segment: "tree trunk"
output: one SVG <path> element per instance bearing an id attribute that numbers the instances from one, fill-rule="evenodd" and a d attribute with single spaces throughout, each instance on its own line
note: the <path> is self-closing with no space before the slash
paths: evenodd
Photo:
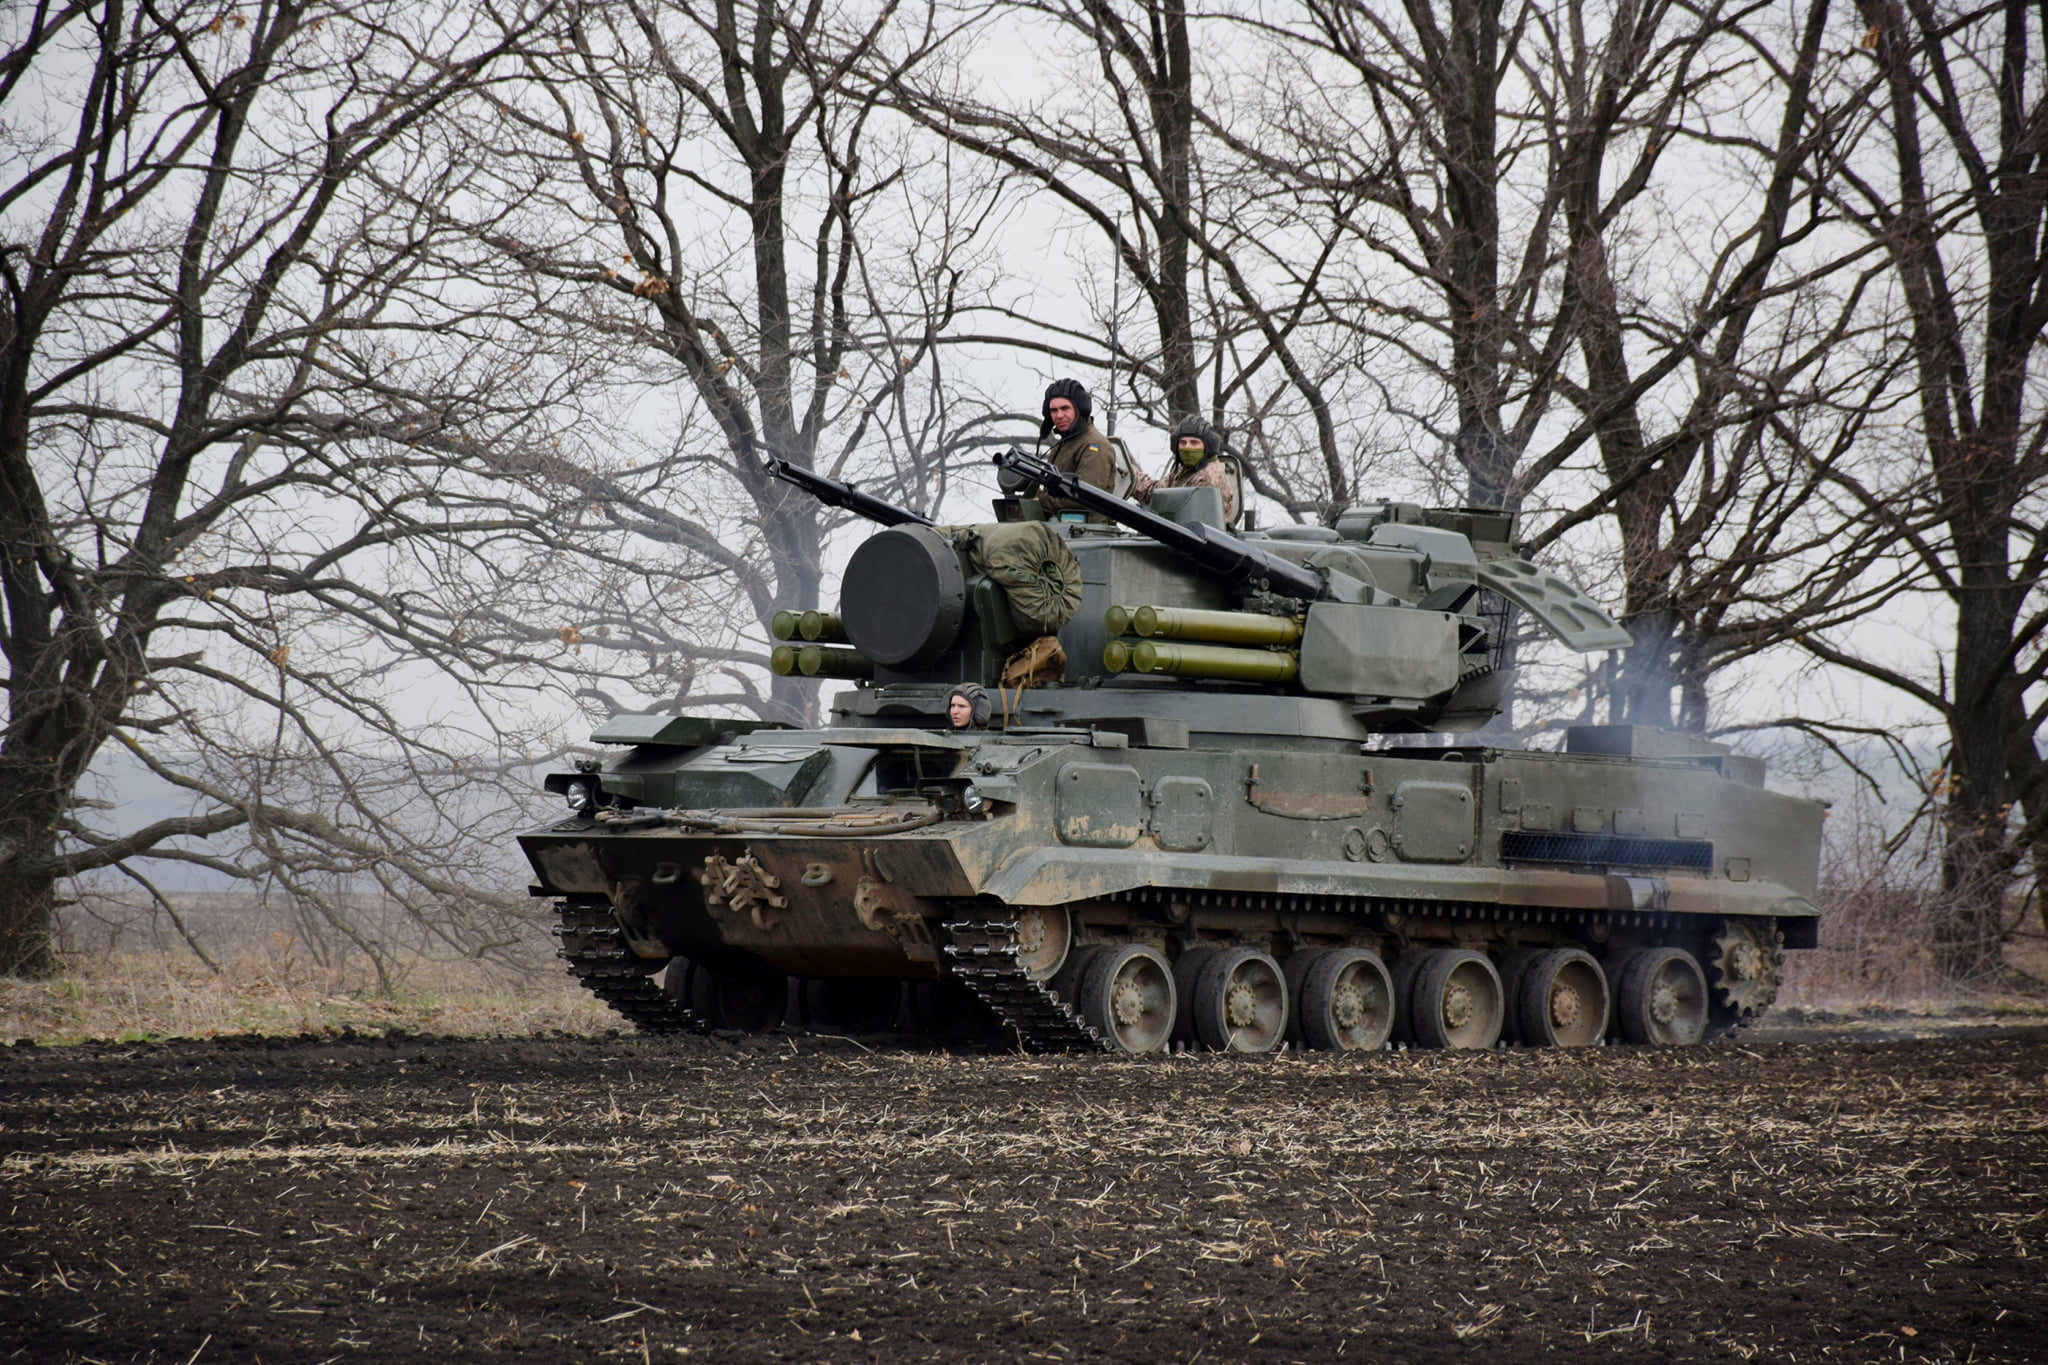
<path id="1" fill-rule="evenodd" d="M 56 866 L 56 833 L 50 821 L 16 813 L 0 822 L 0 976 L 42 978 L 53 974 L 58 966 L 54 946 L 55 882 L 50 870 Z M 25 807 L 46 807 L 49 800 L 20 792 L 17 781 L 0 778 L 0 796 L 9 811 L 20 812 Z"/>

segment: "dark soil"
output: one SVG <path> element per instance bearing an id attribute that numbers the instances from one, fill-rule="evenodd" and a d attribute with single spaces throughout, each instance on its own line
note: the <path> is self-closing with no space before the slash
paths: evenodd
<path id="1" fill-rule="evenodd" d="M 1929 1041 L 1750 1042 L 1704 1049 L 1109 1061 L 879 1050 L 819 1039 L 286 1039 L 0 1051 L 0 1356 L 42 1360 L 1018 1360 L 1651 1360 L 2038 1361 L 2048 1357 L 2048 1030 Z"/>

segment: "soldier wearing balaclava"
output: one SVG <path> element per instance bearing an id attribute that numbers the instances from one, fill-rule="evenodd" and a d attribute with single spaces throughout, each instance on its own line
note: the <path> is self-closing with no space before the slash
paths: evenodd
<path id="1" fill-rule="evenodd" d="M 1224 458 L 1224 438 L 1217 428 L 1198 416 L 1191 416 L 1176 424 L 1171 437 L 1175 457 L 1166 475 L 1157 481 L 1142 476 L 1132 493 L 1137 501 L 1149 502 L 1153 491 L 1159 487 L 1209 486 L 1218 489 L 1223 504 L 1226 527 L 1235 525 L 1239 516 L 1239 497 L 1237 480 Z"/>

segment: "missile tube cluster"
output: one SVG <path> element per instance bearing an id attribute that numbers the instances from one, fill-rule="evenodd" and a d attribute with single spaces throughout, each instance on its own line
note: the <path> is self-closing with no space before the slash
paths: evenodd
<path id="1" fill-rule="evenodd" d="M 1104 667 L 1110 674 L 1129 672 L 1244 682 L 1281 683 L 1294 680 L 1299 670 L 1299 651 L 1292 649 L 1304 631 L 1302 618 L 1254 613 L 1147 606 L 1135 607 L 1110 606 L 1104 623 L 1112 638 L 1104 649 Z"/>
<path id="2" fill-rule="evenodd" d="M 780 610 L 771 619 L 771 630 L 775 639 L 781 641 L 801 640 L 823 644 L 844 644 L 849 642 L 843 624 L 836 614 L 817 610 L 797 611 Z"/>
<path id="3" fill-rule="evenodd" d="M 871 679 L 874 673 L 874 661 L 854 649 L 843 647 L 849 641 L 839 615 L 817 610 L 795 611 L 781 610 L 771 618 L 771 632 L 776 640 L 792 642 L 778 645 L 771 652 L 771 669 L 775 675 L 853 679 Z"/>
<path id="4" fill-rule="evenodd" d="M 872 679 L 875 666 L 873 660 L 853 649 L 812 644 L 800 647 L 784 644 L 775 647 L 771 654 L 771 669 L 778 676 L 792 676 L 859 679 Z"/>

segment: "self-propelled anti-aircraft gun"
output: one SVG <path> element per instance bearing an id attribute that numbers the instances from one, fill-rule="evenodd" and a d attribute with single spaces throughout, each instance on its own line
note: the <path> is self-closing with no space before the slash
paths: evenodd
<path id="1" fill-rule="evenodd" d="M 1764 789 L 1762 762 L 1694 737 L 1632 726 L 1575 726 L 1555 753 L 1454 741 L 1497 714 L 1510 678 L 1503 645 L 1516 612 L 1582 652 L 1626 647 L 1630 637 L 1578 589 L 1516 555 L 1513 515 L 1378 501 L 1351 506 L 1331 524 L 1229 535 L 1215 489 L 1159 489 L 1142 508 L 1014 452 L 998 458 L 1012 484 L 1042 486 L 1083 510 L 1048 519 L 1033 499 L 1004 497 L 991 524 L 946 527 L 806 470 L 778 473 L 884 525 L 851 555 L 836 611 L 785 612 L 775 620 L 777 672 L 846 680 L 815 729 L 695 715 L 617 715 L 593 736 L 613 755 L 547 778 L 571 805 L 566 818 L 520 837 L 542 895 L 558 906 L 563 957 L 584 984 L 644 1030 L 777 1027 L 793 998 L 819 1014 L 868 1004 L 889 1017 L 907 983 L 919 1019 L 969 991 L 1030 1049 L 1373 1048 L 1394 1040 L 1435 1047 L 1701 1042 L 1755 1018 L 1775 995 L 1786 949 L 1814 946 L 1821 807 Z M 985 687 L 993 704 L 986 727 L 953 729 L 947 699 L 962 682 Z"/>

